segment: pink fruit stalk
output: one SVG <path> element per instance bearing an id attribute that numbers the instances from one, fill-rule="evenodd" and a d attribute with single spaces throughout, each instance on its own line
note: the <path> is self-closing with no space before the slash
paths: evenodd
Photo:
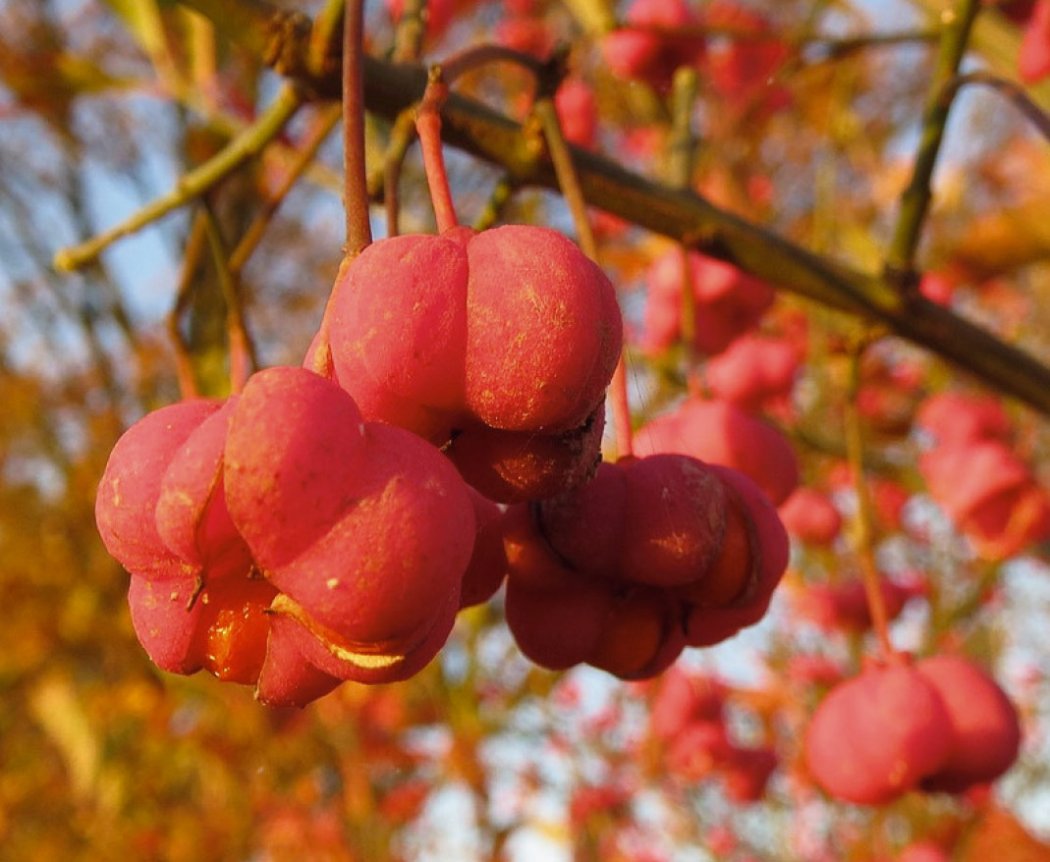
<path id="1" fill-rule="evenodd" d="M 598 268 L 561 234 L 541 227 L 507 226 L 477 234 L 457 227 L 440 236 L 402 236 L 372 244 L 349 266 L 335 287 L 331 303 L 329 334 L 335 376 L 357 401 L 366 419 L 398 424 L 440 445 L 449 444 L 450 457 L 472 463 L 476 474 L 491 465 L 491 483 L 480 489 L 489 497 L 503 501 L 537 498 L 529 473 L 537 469 L 536 485 L 547 489 L 554 473 L 564 471 L 565 481 L 557 490 L 588 476 L 597 457 L 600 434 L 592 431 L 621 348 L 622 324 L 613 287 Z M 518 456 L 518 464 L 503 465 Z"/>
<path id="2" fill-rule="evenodd" d="M 693 346 L 700 353 L 712 355 L 722 352 L 736 339 L 755 326 L 775 299 L 773 289 L 766 283 L 743 273 L 733 265 L 693 252 L 688 253 L 688 272 L 680 249 L 673 247 L 654 261 L 647 274 L 647 303 L 643 324 L 642 348 L 649 353 L 659 353 L 679 341 L 681 329 L 682 294 L 687 276 L 694 296 Z"/>
<path id="3" fill-rule="evenodd" d="M 642 456 L 662 452 L 672 452 L 686 454 L 708 463 L 727 466 L 744 473 L 762 489 L 775 505 L 786 500 L 798 483 L 798 464 L 793 449 L 785 437 L 772 426 L 729 402 L 689 398 L 672 411 L 654 419 L 638 430 L 635 436 L 635 453 Z"/>
<path id="4" fill-rule="evenodd" d="M 272 368 L 251 377 L 232 412 L 224 459 L 227 508 L 265 577 L 282 593 L 273 602 L 274 628 L 289 637 L 306 659 L 329 675 L 366 682 L 401 679 L 430 660 L 443 643 L 459 605 L 461 583 L 472 553 L 476 531 L 474 505 L 455 469 L 429 444 L 403 429 L 362 421 L 354 401 L 337 385 L 302 368 Z"/>

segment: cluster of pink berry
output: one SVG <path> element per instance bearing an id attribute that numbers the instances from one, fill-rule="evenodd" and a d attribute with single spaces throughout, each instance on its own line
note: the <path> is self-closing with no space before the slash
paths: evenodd
<path id="1" fill-rule="evenodd" d="M 133 574 L 129 596 L 135 633 L 158 666 L 182 674 L 205 668 L 220 678 L 253 685 L 264 703 L 303 705 L 346 680 L 370 683 L 404 679 L 422 668 L 442 648 L 460 608 L 491 598 L 508 572 L 507 619 L 524 652 L 549 668 L 589 662 L 631 679 L 658 673 L 688 645 L 711 644 L 760 619 L 786 564 L 787 539 L 773 507 L 746 475 L 684 455 L 661 455 L 600 465 L 605 393 L 622 348 L 622 323 L 614 289 L 599 268 L 558 232 L 541 227 L 508 226 L 480 233 L 456 226 L 439 235 L 402 236 L 375 242 L 343 267 L 305 367 L 277 367 L 258 372 L 227 400 L 190 400 L 155 411 L 129 429 L 113 450 L 96 499 L 97 524 L 108 550 Z"/>

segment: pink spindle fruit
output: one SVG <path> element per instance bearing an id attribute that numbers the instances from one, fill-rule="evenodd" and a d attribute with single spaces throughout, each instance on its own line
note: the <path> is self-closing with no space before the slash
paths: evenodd
<path id="1" fill-rule="evenodd" d="M 614 289 L 603 273 L 564 236 L 544 227 L 506 226 L 479 233 L 457 227 L 440 236 L 418 235 L 396 237 L 371 244 L 345 270 L 333 292 L 329 334 L 335 377 L 354 397 L 366 419 L 400 425 L 447 449 L 485 496 L 502 501 L 532 499 L 561 490 L 588 477 L 598 457 L 603 396 L 619 356 L 623 329 Z"/>
<path id="2" fill-rule="evenodd" d="M 560 669 L 585 661 L 624 678 L 648 678 L 669 665 L 687 643 L 721 641 L 761 617 L 786 564 L 787 539 L 774 511 L 747 478 L 733 471 L 676 454 L 601 464 L 592 483 L 530 507 L 511 507 L 503 524 L 508 561 L 507 622 L 522 651 L 539 664 Z"/>
<path id="3" fill-rule="evenodd" d="M 453 467 L 429 444 L 402 428 L 363 422 L 353 400 L 335 384 L 302 368 L 272 368 L 251 377 L 232 412 L 226 445 L 224 476 L 228 509 L 260 569 L 281 594 L 273 601 L 274 626 L 290 637 L 307 660 L 332 676 L 368 682 L 401 679 L 430 660 L 444 642 L 458 606 L 462 579 L 472 553 L 476 529 L 473 503 Z"/>

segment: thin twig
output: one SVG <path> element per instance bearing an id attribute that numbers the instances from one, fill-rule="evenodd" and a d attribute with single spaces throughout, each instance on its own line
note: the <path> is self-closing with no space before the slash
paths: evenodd
<path id="1" fill-rule="evenodd" d="M 916 155 L 912 177 L 902 196 L 900 212 L 886 258 L 886 271 L 889 276 L 906 275 L 912 272 L 917 249 L 932 196 L 931 183 L 947 123 L 951 102 L 944 99 L 945 87 L 956 75 L 968 45 L 973 24 L 980 6 L 980 0 L 961 0 L 959 10 L 947 21 L 942 37 L 923 120 L 919 148 Z"/>
<path id="2" fill-rule="evenodd" d="M 182 177 L 171 192 L 156 199 L 119 224 L 78 245 L 60 250 L 55 254 L 54 265 L 57 270 L 68 273 L 96 259 L 103 250 L 116 241 L 134 233 L 177 208 L 202 195 L 243 164 L 257 155 L 277 135 L 301 104 L 301 98 L 296 86 L 284 85 L 274 101 L 260 117 L 213 157 Z"/>

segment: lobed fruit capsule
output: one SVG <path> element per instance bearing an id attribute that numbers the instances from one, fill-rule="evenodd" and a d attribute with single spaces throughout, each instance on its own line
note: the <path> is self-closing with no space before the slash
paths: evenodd
<path id="1" fill-rule="evenodd" d="M 775 512 L 749 480 L 731 470 L 710 466 L 687 456 L 667 454 L 602 464 L 593 482 L 552 499 L 509 509 L 503 526 L 508 562 L 507 624 L 523 652 L 539 664 L 559 670 L 584 661 L 624 678 L 647 678 L 669 666 L 685 646 L 718 642 L 760 618 L 787 563 L 787 540 Z"/>
<path id="2" fill-rule="evenodd" d="M 820 704 L 807 730 L 804 743 L 806 764 L 815 779 L 830 795 L 859 804 L 882 804 L 912 789 L 958 793 L 1000 777 L 1017 758 L 1021 732 L 1016 711 L 994 680 L 969 661 L 957 656 L 940 655 L 912 664 L 899 655 L 890 665 L 868 667 L 862 674 L 835 687 Z"/>
<path id="3" fill-rule="evenodd" d="M 548 496 L 589 478 L 599 454 L 604 394 L 621 351 L 622 325 L 614 289 L 600 269 L 563 235 L 548 228 L 510 225 L 479 233 L 457 227 L 439 236 L 410 234 L 373 243 L 344 269 L 333 292 L 328 333 L 334 377 L 357 401 L 366 419 L 400 425 L 445 448 L 471 482 L 491 498 L 504 502 Z"/>

